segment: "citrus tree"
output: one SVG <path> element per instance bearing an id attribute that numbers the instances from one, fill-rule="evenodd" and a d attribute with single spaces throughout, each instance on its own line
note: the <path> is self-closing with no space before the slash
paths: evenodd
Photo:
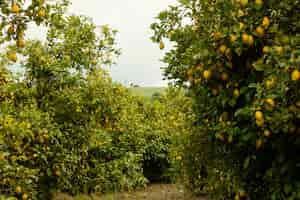
<path id="1" fill-rule="evenodd" d="M 69 16 L 64 13 L 66 4 L 57 4 L 52 8 L 53 16 L 45 9 L 45 24 L 47 28 L 47 41 L 24 40 L 24 45 L 19 45 L 12 41 L 6 43 L 7 47 L 0 58 L 0 194 L 13 199 L 50 199 L 55 192 L 63 192 L 73 195 L 81 193 L 121 191 L 143 186 L 152 178 L 145 173 L 146 166 L 159 163 L 166 165 L 157 167 L 161 172 L 156 176 L 161 176 L 170 169 L 178 166 L 182 156 L 176 154 L 182 150 L 175 145 L 180 134 L 186 135 L 190 126 L 187 122 L 191 113 L 189 105 L 190 99 L 184 96 L 182 92 L 172 89 L 157 100 L 152 102 L 142 97 L 133 95 L 128 89 L 121 85 L 113 82 L 108 73 L 101 68 L 104 65 L 110 65 L 119 54 L 120 50 L 116 48 L 115 39 L 116 32 L 107 26 L 97 27 L 85 16 Z M 12 64 L 16 68 L 22 69 L 22 75 L 16 75 L 11 68 Z M 20 11 L 14 17 L 24 16 L 20 3 Z"/>
<path id="2" fill-rule="evenodd" d="M 298 151 L 299 153 L 299 116 L 300 44 L 300 27 L 299 18 L 300 2 L 296 0 L 232 0 L 228 1 L 220 0 L 213 1 L 203 0 L 180 0 L 178 6 L 172 6 L 158 15 L 158 21 L 151 26 L 154 32 L 153 41 L 160 43 L 160 49 L 164 48 L 164 39 L 168 39 L 173 43 L 173 47 L 166 54 L 163 60 L 168 65 L 164 68 L 165 76 L 179 85 L 188 87 L 196 103 L 198 130 L 193 133 L 186 148 L 186 161 L 188 184 L 195 191 L 205 190 L 217 199 L 296 199 L 300 197 L 300 180 Z"/>

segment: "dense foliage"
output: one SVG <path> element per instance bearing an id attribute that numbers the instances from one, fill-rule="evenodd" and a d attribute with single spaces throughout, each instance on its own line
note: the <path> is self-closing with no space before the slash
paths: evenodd
<path id="1" fill-rule="evenodd" d="M 154 35 L 152 39 L 160 44 L 160 48 L 164 48 L 163 38 L 167 38 L 172 41 L 174 45 L 164 58 L 166 64 L 164 76 L 180 85 L 188 87 L 196 102 L 198 129 L 191 136 L 186 148 L 185 161 L 189 187 L 196 191 L 204 190 L 216 199 L 300 199 L 300 193 L 299 155 L 300 149 L 300 95 L 299 91 L 300 77 L 300 0 L 180 0 L 178 6 L 172 6 L 167 10 L 160 13 L 158 17 L 159 22 L 153 24 Z"/>
<path id="2" fill-rule="evenodd" d="M 53 193 L 59 191 L 68 193 L 73 195 L 81 193 L 117 191 L 130 189 L 143 186 L 150 180 L 170 179 L 178 172 L 181 158 L 176 152 L 182 148 L 176 143 L 189 132 L 190 126 L 188 122 L 194 119 L 190 108 L 191 100 L 185 96 L 183 91 L 175 88 L 171 88 L 152 100 L 133 95 L 127 88 L 113 82 L 109 76 L 100 66 L 113 63 L 113 58 L 121 52 L 115 47 L 115 31 L 106 26 L 96 29 L 95 25 L 86 17 L 68 16 L 64 14 L 65 4 L 56 4 L 54 18 L 48 18 L 47 24 L 48 29 L 46 41 L 27 41 L 21 46 L 7 43 L 7 53 L 1 54 L 0 83 L 0 194 L 15 199 L 49 199 Z M 23 75 L 17 75 L 8 69 L 18 61 L 17 57 L 23 58 L 17 66 L 24 71 Z M 18 19 L 23 15 L 23 9 L 12 15 Z M 10 19 L 10 13 L 1 12 Z M 7 1 L 0 6 L 8 5 Z"/>

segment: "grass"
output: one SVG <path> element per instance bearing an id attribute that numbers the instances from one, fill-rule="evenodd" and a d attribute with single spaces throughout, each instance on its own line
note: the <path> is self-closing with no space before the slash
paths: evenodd
<path id="1" fill-rule="evenodd" d="M 154 93 L 159 92 L 157 93 L 161 93 L 166 89 L 163 87 L 131 87 L 130 89 L 134 94 L 143 96 L 147 97 L 151 97 Z"/>

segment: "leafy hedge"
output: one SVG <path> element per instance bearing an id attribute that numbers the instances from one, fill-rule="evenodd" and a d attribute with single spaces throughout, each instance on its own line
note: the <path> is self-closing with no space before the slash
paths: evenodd
<path id="1" fill-rule="evenodd" d="M 180 85 L 188 88 L 196 103 L 195 109 L 198 117 L 198 130 L 192 134 L 186 147 L 185 162 L 189 187 L 196 191 L 206 191 L 216 199 L 300 199 L 299 153 L 300 147 L 299 131 L 300 95 L 299 91 L 300 69 L 300 2 L 296 0 L 239 0 L 223 1 L 193 0 L 189 1 L 181 0 L 177 6 L 172 6 L 167 10 L 160 13 L 158 17 L 159 22 L 153 24 L 154 35 L 152 39 L 163 47 L 163 39 L 167 38 L 172 41 L 174 45 L 164 58 L 167 65 L 164 76 Z"/>

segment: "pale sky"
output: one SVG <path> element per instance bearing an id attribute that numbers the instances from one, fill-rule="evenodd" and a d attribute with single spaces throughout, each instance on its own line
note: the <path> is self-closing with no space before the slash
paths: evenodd
<path id="1" fill-rule="evenodd" d="M 155 20 L 154 18 L 163 10 L 169 6 L 167 5 L 175 4 L 177 0 L 108 0 L 104 1 L 100 0 L 71 0 L 72 4 L 70 8 L 70 12 L 76 14 L 82 14 L 91 17 L 96 25 L 108 24 L 113 28 L 118 30 L 118 47 L 122 49 L 122 54 L 118 59 L 116 65 L 112 66 L 110 70 L 113 80 L 126 84 L 130 82 L 143 86 L 161 86 L 167 83 L 162 81 L 161 68 L 164 64 L 159 61 L 163 56 L 163 51 L 159 50 L 158 45 L 151 42 L 150 37 L 152 33 L 149 27 Z"/>

